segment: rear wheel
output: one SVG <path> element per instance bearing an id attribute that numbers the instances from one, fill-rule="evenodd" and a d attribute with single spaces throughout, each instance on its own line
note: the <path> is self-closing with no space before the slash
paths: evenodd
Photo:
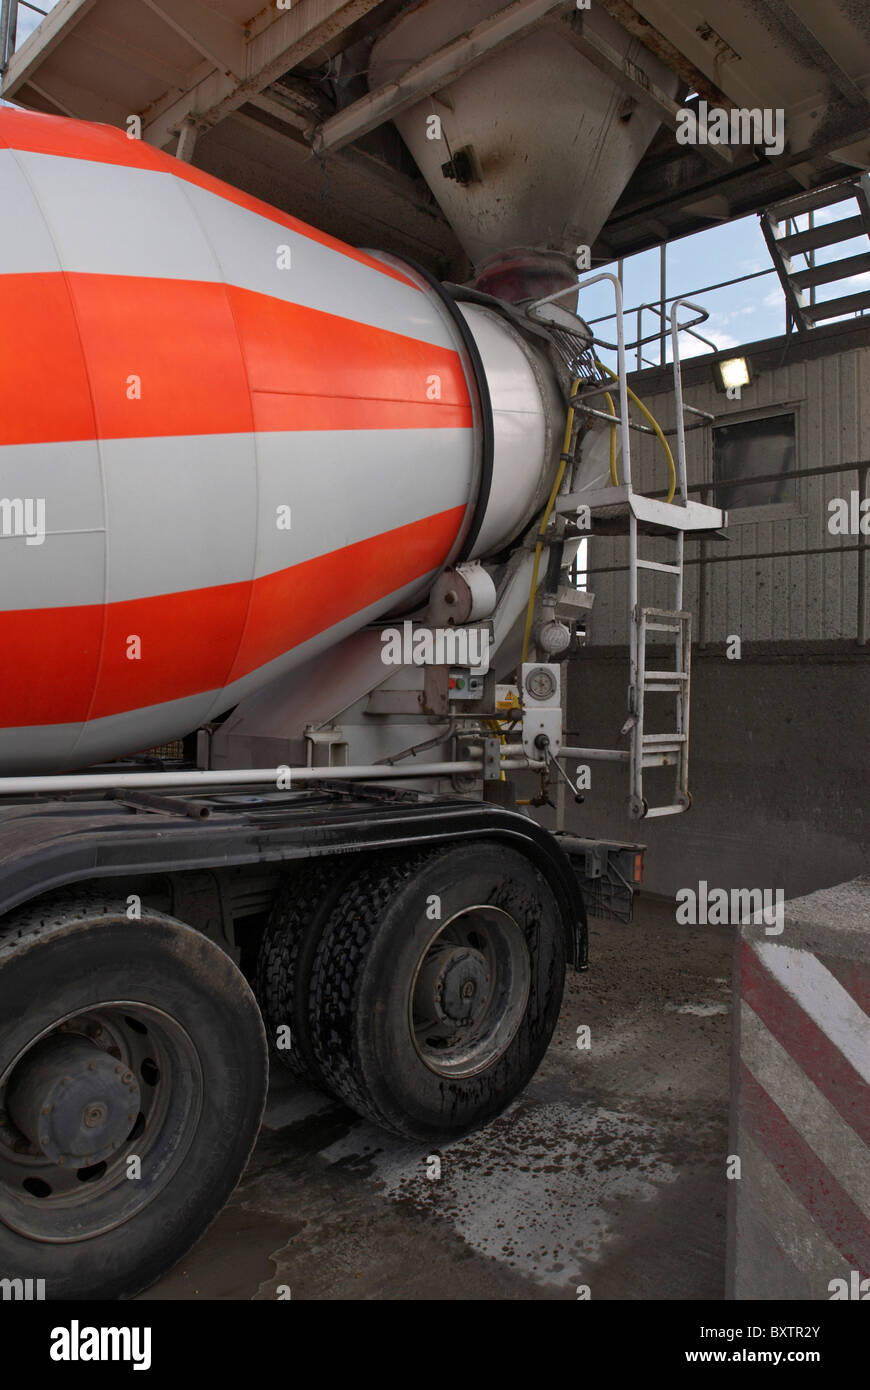
<path id="1" fill-rule="evenodd" d="M 321 936 L 311 974 L 309 1009 L 312 1048 L 321 1072 L 333 1093 L 380 1125 L 423 1142 L 455 1136 L 493 1118 L 524 1088 L 542 1059 L 557 1022 L 565 975 L 565 939 L 560 914 L 551 890 L 533 864 L 516 852 L 486 841 L 430 852 L 411 860 L 375 862 L 342 894 Z"/>
<path id="2" fill-rule="evenodd" d="M 271 1056 L 302 1082 L 327 1088 L 311 1046 L 308 1006 L 311 970 L 324 926 L 356 868 L 353 860 L 318 859 L 297 868 L 279 886 L 259 950 L 256 974 L 256 992 L 266 1027 Z"/>
<path id="3" fill-rule="evenodd" d="M 128 920 L 124 905 L 65 899 L 11 916 L 0 928 L 0 1267 L 12 1277 L 44 1279 L 48 1299 L 130 1297 L 172 1267 L 202 1234 L 226 1202 L 241 1175 L 256 1138 L 265 1099 L 267 1060 L 264 1032 L 256 1002 L 240 971 L 219 947 L 179 921 L 144 908 L 140 920 Z"/>

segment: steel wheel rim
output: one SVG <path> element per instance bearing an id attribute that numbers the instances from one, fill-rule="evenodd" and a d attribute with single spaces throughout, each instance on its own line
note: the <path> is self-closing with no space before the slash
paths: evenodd
<path id="1" fill-rule="evenodd" d="M 420 957 L 409 989 L 408 1022 L 416 1053 L 428 1069 L 441 1077 L 459 1079 L 481 1073 L 504 1055 L 516 1035 L 526 1011 L 531 983 L 531 961 L 524 933 L 516 919 L 502 909 L 481 903 L 461 910 L 437 928 Z"/>
<path id="2" fill-rule="evenodd" d="M 115 1000 L 98 1003 L 57 1020 L 21 1048 L 0 1079 L 0 1221 L 18 1234 L 41 1243 L 62 1244 L 91 1239 L 128 1222 L 163 1191 L 182 1164 L 196 1132 L 203 1103 L 203 1076 L 198 1051 L 183 1025 L 162 1010 L 135 1001 Z M 49 1133 L 49 1144 L 43 1149 L 31 1124 L 29 1133 L 19 1128 L 8 1107 L 14 1100 L 46 1086 L 59 1095 L 58 1078 L 42 1081 L 48 1068 L 37 1060 L 60 1041 L 60 1049 L 70 1040 L 67 1071 L 71 1085 L 80 1087 L 83 1073 L 92 1071 L 88 1056 L 99 1073 L 97 1085 L 111 1089 L 109 1060 L 122 1068 L 117 1084 L 140 1103 L 128 1133 L 119 1138 L 117 1112 L 115 1129 L 95 1155 L 60 1154 L 64 1162 L 57 1161 L 57 1135 Z M 99 1122 L 100 1106 L 111 1111 L 118 1098 L 117 1090 L 108 1096 L 94 1092 L 94 1104 L 86 1107 L 88 1123 Z M 131 1177 L 127 1159 L 135 1156 L 141 1159 L 141 1177 Z M 85 1055 L 81 1040 L 89 1041 L 94 1051 Z"/>

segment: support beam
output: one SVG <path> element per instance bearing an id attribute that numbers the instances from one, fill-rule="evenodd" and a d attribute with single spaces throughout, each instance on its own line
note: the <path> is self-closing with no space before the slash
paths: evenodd
<path id="1" fill-rule="evenodd" d="M 30 89 L 35 92 L 58 111 L 62 115 L 66 117 L 76 119 L 78 114 L 57 97 L 53 95 L 40 85 L 31 79 L 27 84 Z"/>
<path id="2" fill-rule="evenodd" d="M 719 87 L 712 83 L 698 67 L 687 59 L 677 46 L 670 41 L 626 0 L 599 0 L 603 8 L 628 32 L 639 39 L 649 51 L 669 68 L 712 106 L 730 107 L 731 103 Z"/>
<path id="3" fill-rule="evenodd" d="M 193 155 L 199 132 L 196 122 L 191 119 L 187 119 L 181 129 L 175 154 L 178 159 L 184 162 L 192 162 Z"/>
<path id="4" fill-rule="evenodd" d="M 657 115 L 660 121 L 672 130 L 676 129 L 678 114 L 683 108 L 649 78 L 643 69 L 623 55 L 583 24 L 582 15 L 575 11 L 563 26 L 574 47 L 599 71 L 640 104 Z M 720 166 L 731 167 L 734 163 L 734 152 L 727 146 L 709 142 L 693 146 L 701 156 Z M 700 119 L 696 116 L 700 130 Z"/>
<path id="5" fill-rule="evenodd" d="M 536 27 L 552 13 L 565 8 L 565 0 L 515 0 L 513 3 L 411 67 L 398 79 L 371 92 L 324 122 L 316 132 L 312 147 L 317 154 L 339 149 L 371 131 L 485 59 L 497 48 Z"/>
<path id="6" fill-rule="evenodd" d="M 758 0 L 762 7 L 780 22 L 784 30 L 803 50 L 817 68 L 825 74 L 849 104 L 857 109 L 866 108 L 867 102 L 863 92 L 820 40 L 814 31 L 798 13 L 790 0 Z"/>
<path id="7" fill-rule="evenodd" d="M 141 2 L 168 24 L 171 28 L 220 70 L 232 74 L 239 79 L 244 79 L 247 47 L 244 33 L 240 27 L 215 11 L 207 8 L 197 0 L 141 0 Z"/>
<path id="8" fill-rule="evenodd" d="M 220 70 L 204 77 L 180 97 L 164 97 L 145 115 L 144 139 L 159 147 L 167 146 L 188 116 L 195 115 L 202 128 L 211 127 L 244 104 L 290 70 L 342 35 L 348 28 L 377 7 L 381 0 L 298 0 L 289 11 L 275 11 L 275 16 L 247 41 L 247 75 L 242 83 Z M 159 0 L 168 6 L 171 0 Z"/>
<path id="9" fill-rule="evenodd" d="M 288 102 L 277 99 L 273 85 L 265 92 L 254 94 L 248 99 L 250 105 L 264 111 L 279 120 L 303 132 L 309 141 L 314 133 L 315 123 L 310 117 L 305 115 Z"/>

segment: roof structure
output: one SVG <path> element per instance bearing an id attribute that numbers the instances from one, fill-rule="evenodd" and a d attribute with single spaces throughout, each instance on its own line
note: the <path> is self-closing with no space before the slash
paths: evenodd
<path id="1" fill-rule="evenodd" d="M 256 10 L 257 0 L 59 0 L 34 33 L 9 57 L 1 92 L 6 99 L 35 110 L 124 126 L 131 114 L 141 117 L 144 138 L 346 240 L 411 257 L 441 276 L 462 280 L 470 273 L 467 258 L 438 201 L 438 188 L 425 180 L 392 121 L 426 96 L 436 95 L 499 48 L 520 43 L 542 29 L 554 30 L 614 85 L 627 120 L 635 106 L 655 113 L 661 124 L 592 247 L 597 258 L 612 259 L 741 215 L 870 167 L 870 12 L 864 0 L 682 0 L 593 0 L 635 44 L 627 57 L 599 39 L 578 0 L 491 0 L 492 17 L 420 60 L 396 80 L 372 88 L 367 76 L 372 46 L 409 6 L 405 0 L 277 0 Z M 788 140 L 780 154 L 755 145 L 681 144 L 677 138 L 680 109 L 781 108 Z M 666 94 L 629 55 L 644 51 L 655 56 L 677 80 L 677 97 Z"/>

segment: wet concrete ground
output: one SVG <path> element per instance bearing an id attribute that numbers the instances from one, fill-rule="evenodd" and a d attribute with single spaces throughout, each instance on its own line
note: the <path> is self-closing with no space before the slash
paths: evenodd
<path id="1" fill-rule="evenodd" d="M 592 922 L 589 973 L 569 976 L 559 1027 L 544 1063 L 525 1093 L 489 1127 L 439 1150 L 441 1177 L 432 1179 L 431 1150 L 389 1136 L 318 1093 L 300 1089 L 283 1075 L 273 1077 L 264 1126 L 248 1171 L 227 1208 L 187 1258 L 142 1297 L 146 1299 L 272 1299 L 289 1294 L 294 1299 L 576 1299 L 583 1284 L 593 1299 L 722 1299 L 724 1291 L 725 1201 L 729 1073 L 731 929 L 675 925 L 672 904 L 640 899 L 633 924 Z M 591 1028 L 591 1048 L 577 1048 L 577 1028 Z"/>

